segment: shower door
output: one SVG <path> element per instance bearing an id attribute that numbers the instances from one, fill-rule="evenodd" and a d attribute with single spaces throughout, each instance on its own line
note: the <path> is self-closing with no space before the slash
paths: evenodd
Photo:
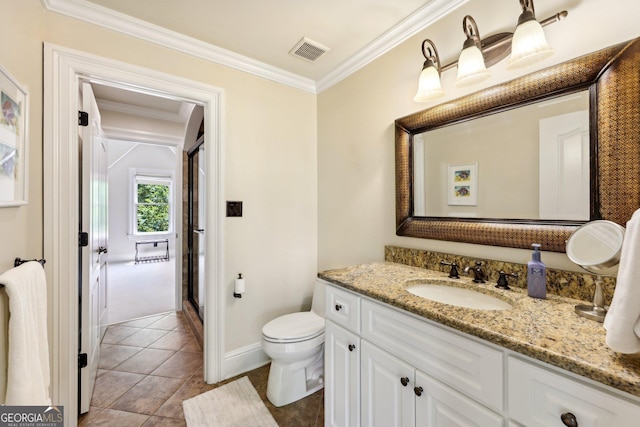
<path id="1" fill-rule="evenodd" d="M 188 152 L 188 298 L 201 319 L 204 320 L 205 282 L 205 267 L 204 260 L 206 235 L 204 226 L 206 217 L 205 208 L 205 175 L 204 138 L 202 137 L 194 148 Z"/>

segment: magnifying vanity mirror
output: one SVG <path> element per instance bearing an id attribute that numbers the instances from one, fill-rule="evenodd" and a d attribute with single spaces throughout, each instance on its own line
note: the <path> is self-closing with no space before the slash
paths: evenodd
<path id="1" fill-rule="evenodd" d="M 624 225 L 640 205 L 640 129 L 637 123 L 640 116 L 640 37 L 566 62 L 395 120 L 396 192 L 396 234 L 402 236 L 528 249 L 532 242 L 540 243 L 546 251 L 565 252 L 565 243 L 575 229 L 590 221 L 607 220 Z M 548 118 L 558 118 L 563 125 L 568 114 L 577 114 L 576 125 L 568 129 L 556 129 L 551 137 L 552 151 L 545 152 L 538 144 Z M 563 167 L 549 169 L 546 165 L 564 163 Z M 498 145 L 498 135 L 507 135 L 502 145 Z M 565 155 L 573 156 L 567 163 Z M 561 109 L 566 105 L 576 109 Z"/>
<path id="2" fill-rule="evenodd" d="M 625 232 L 625 228 L 613 222 L 604 220 L 598 220 L 585 224 L 574 231 L 566 243 L 566 253 L 569 259 L 587 271 L 596 275 L 593 305 L 576 305 L 575 310 L 578 315 L 597 321 L 603 322 L 607 311 L 604 306 L 604 296 L 602 286 L 602 276 L 614 276 L 617 272 Z"/>

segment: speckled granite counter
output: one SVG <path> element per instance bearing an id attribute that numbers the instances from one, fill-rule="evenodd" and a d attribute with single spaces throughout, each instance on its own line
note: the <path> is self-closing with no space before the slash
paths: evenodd
<path id="1" fill-rule="evenodd" d="M 524 289 L 502 290 L 495 288 L 495 283 L 475 284 L 470 278 L 450 279 L 444 273 L 388 262 L 380 262 L 353 266 L 321 272 L 317 276 L 339 286 L 432 320 L 506 348 L 640 397 L 640 358 L 616 354 L 605 345 L 605 331 L 601 324 L 578 316 L 574 311 L 574 305 L 585 302 L 551 295 L 545 300 L 539 300 L 528 297 Z M 426 279 L 434 280 L 455 286 L 468 287 L 497 297 L 510 303 L 513 309 L 496 311 L 463 308 L 431 301 L 411 294 L 405 290 L 407 282 Z"/>

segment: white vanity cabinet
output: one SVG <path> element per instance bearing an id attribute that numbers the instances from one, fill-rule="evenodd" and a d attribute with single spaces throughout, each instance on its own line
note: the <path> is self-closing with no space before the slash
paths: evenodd
<path id="1" fill-rule="evenodd" d="M 325 361 L 325 421 L 328 426 L 355 427 L 363 426 L 408 427 L 476 426 L 481 427 L 548 427 L 552 426 L 609 427 L 640 425 L 640 399 L 606 386 L 591 382 L 574 374 L 545 364 L 415 315 L 329 284 L 327 288 L 327 315 Z"/>
<path id="2" fill-rule="evenodd" d="M 502 408 L 503 382 L 502 355 L 499 351 L 442 330 L 438 326 L 332 286 L 327 286 L 326 296 L 325 369 L 325 423 L 329 426 L 356 427 L 361 425 L 389 427 L 396 426 L 503 426 L 503 417 L 482 405 L 486 404 Z M 452 383 L 465 390 L 465 395 L 451 388 Z M 476 396 L 481 405 L 467 395 Z"/>

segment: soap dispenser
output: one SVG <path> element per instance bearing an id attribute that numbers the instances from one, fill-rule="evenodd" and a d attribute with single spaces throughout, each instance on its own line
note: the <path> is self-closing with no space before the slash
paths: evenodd
<path id="1" fill-rule="evenodd" d="M 536 243 L 531 245 L 534 249 L 532 256 L 532 260 L 528 262 L 527 275 L 527 284 L 528 294 L 530 297 L 542 299 L 546 299 L 546 266 L 541 260 L 541 256 L 540 249 L 541 245 Z"/>

